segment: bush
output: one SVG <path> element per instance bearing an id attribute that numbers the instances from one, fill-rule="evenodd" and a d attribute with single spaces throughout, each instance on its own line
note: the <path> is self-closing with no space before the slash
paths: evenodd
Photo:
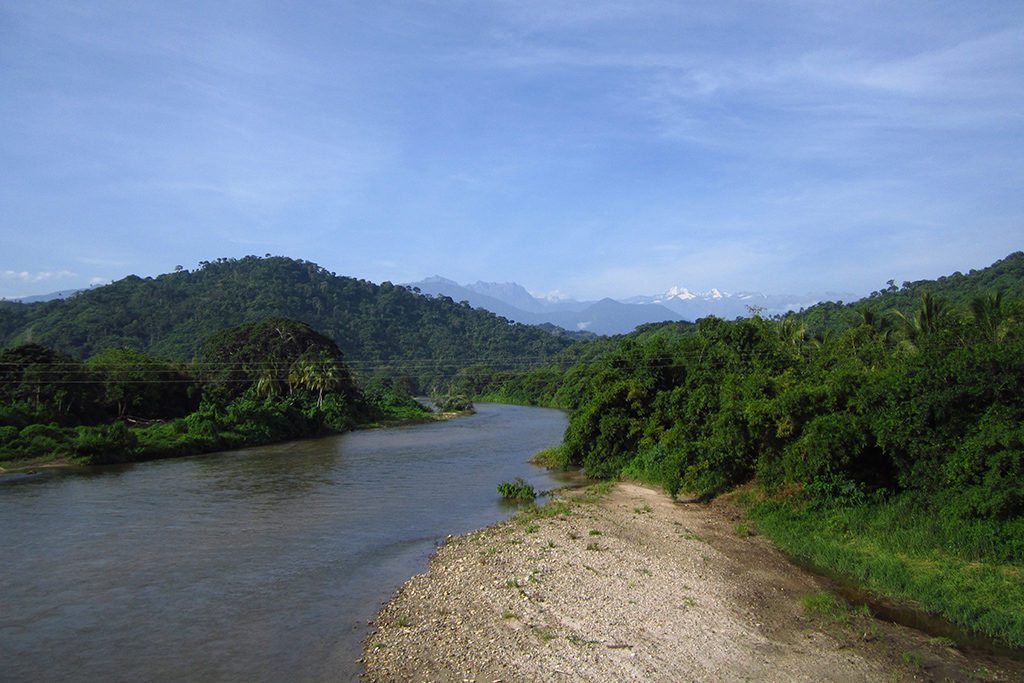
<path id="1" fill-rule="evenodd" d="M 837 475 L 848 475 L 855 469 L 866 444 L 865 431 L 855 416 L 848 414 L 824 414 L 813 418 L 808 422 L 799 438 L 784 449 L 783 468 L 786 482 L 812 482 L 819 479 L 830 479 Z"/>
<path id="2" fill-rule="evenodd" d="M 464 395 L 460 394 L 450 394 L 440 397 L 435 397 L 434 401 L 438 409 L 442 412 L 466 412 L 473 411 L 474 407 L 472 401 Z"/>
<path id="3" fill-rule="evenodd" d="M 122 422 L 116 422 L 108 425 L 88 426 L 77 427 L 77 434 L 72 446 L 75 455 L 84 459 L 90 464 L 109 464 L 131 462 L 137 458 L 135 450 L 138 442 L 135 434 Z"/>
<path id="4" fill-rule="evenodd" d="M 945 469 L 947 484 L 950 493 L 948 507 L 955 513 L 962 515 L 1007 519 L 1024 513 L 1024 426 L 1019 415 L 1004 407 L 993 407 L 988 410 L 968 436 L 963 439 L 947 462 Z"/>
<path id="5" fill-rule="evenodd" d="M 527 501 L 531 501 L 535 499 L 537 495 L 534 487 L 521 478 L 517 478 L 514 482 L 502 482 L 497 486 L 497 490 L 501 497 L 506 500 Z"/>
<path id="6" fill-rule="evenodd" d="M 622 470 L 623 476 L 649 483 L 663 486 L 668 494 L 675 498 L 681 488 L 682 481 L 681 474 L 681 452 L 671 452 L 659 445 L 639 450 L 637 454 Z"/>
<path id="7" fill-rule="evenodd" d="M 564 446 L 557 446 L 539 450 L 529 461 L 530 463 L 544 467 L 550 470 L 566 470 L 569 466 L 568 455 Z"/>
<path id="8" fill-rule="evenodd" d="M 14 442 L 19 437 L 19 430 L 17 427 L 10 425 L 0 426 L 0 446 Z"/>

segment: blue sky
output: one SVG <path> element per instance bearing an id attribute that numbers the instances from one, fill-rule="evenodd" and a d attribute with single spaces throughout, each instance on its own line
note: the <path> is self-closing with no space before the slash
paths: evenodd
<path id="1" fill-rule="evenodd" d="M 9 0 L 0 6 L 0 296 L 11 297 L 107 282 L 130 273 L 152 275 L 224 256 L 272 253 L 310 259 L 340 274 L 402 283 L 438 273 L 460 281 L 518 281 L 537 293 L 557 291 L 580 298 L 655 293 L 674 285 L 781 293 L 832 290 L 867 293 L 894 277 L 899 282 L 985 266 L 1024 245 L 1024 2 L 685 2 L 652 0 L 345 2 L 65 2 Z"/>

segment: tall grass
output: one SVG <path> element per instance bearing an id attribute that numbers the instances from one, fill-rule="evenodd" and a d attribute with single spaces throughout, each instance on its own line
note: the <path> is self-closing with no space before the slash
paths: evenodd
<path id="1" fill-rule="evenodd" d="M 941 615 L 953 623 L 1017 647 L 1024 647 L 1024 521 L 968 521 L 929 512 L 904 497 L 879 503 L 840 507 L 813 507 L 795 497 L 787 500 L 770 499 L 751 503 L 748 512 L 760 531 L 785 551 L 823 572 L 886 596 L 912 601 L 927 611 Z"/>

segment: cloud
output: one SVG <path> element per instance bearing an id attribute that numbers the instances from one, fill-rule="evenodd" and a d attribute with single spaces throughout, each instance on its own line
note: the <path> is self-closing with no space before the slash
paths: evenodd
<path id="1" fill-rule="evenodd" d="M 53 271 L 39 271 L 35 272 L 6 270 L 0 272 L 0 276 L 3 280 L 20 282 L 25 283 L 36 283 L 64 279 L 77 276 L 75 273 L 67 270 Z"/>
<path id="2" fill-rule="evenodd" d="M 788 159 L 859 159 L 893 150 L 893 143 L 914 144 L 913 134 L 988 130 L 993 126 L 1021 126 L 1024 95 L 1020 74 L 1024 69 L 1024 25 L 987 32 L 957 31 L 959 39 L 939 38 L 922 39 L 912 31 L 892 27 L 892 44 L 857 35 L 873 17 L 854 17 L 856 24 L 840 29 L 821 21 L 807 29 L 808 38 L 766 46 L 763 39 L 743 43 L 708 41 L 701 29 L 713 36 L 716 25 L 738 29 L 748 21 L 725 12 L 721 18 L 685 18 L 699 25 L 680 50 L 664 41 L 622 41 L 630 25 L 617 32 L 607 27 L 592 40 L 579 40 L 570 25 L 558 25 L 545 32 L 503 35 L 495 44 L 462 54 L 466 67 L 516 71 L 533 78 L 590 82 L 613 96 L 621 113 L 645 121 L 653 134 L 667 140 L 745 156 Z M 624 21 L 665 9 L 659 5 L 628 13 L 620 3 L 601 3 L 597 16 Z M 686 20 L 673 16 L 674 31 L 686 35 Z M 546 12 L 534 9 L 526 14 L 545 26 Z M 834 31 L 833 41 L 823 41 L 816 31 Z"/>

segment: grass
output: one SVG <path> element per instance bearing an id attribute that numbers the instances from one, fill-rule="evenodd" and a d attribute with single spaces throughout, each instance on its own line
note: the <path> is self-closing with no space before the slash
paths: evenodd
<path id="1" fill-rule="evenodd" d="M 846 623 L 849 619 L 849 607 L 844 601 L 831 593 L 825 591 L 806 594 L 801 597 L 801 604 L 806 612 L 819 616 L 836 623 Z"/>
<path id="2" fill-rule="evenodd" d="M 532 464 L 544 467 L 550 470 L 567 470 L 570 465 L 568 457 L 568 453 L 563 445 L 542 449 L 532 456 L 529 461 Z"/>
<path id="3" fill-rule="evenodd" d="M 902 652 L 902 658 L 903 662 L 916 671 L 920 671 L 923 667 L 922 659 L 919 654 L 910 651 Z"/>
<path id="4" fill-rule="evenodd" d="M 734 531 L 737 536 L 744 537 L 748 537 L 753 535 L 753 532 L 747 523 L 739 522 L 734 525 Z"/>
<path id="5" fill-rule="evenodd" d="M 549 519 L 556 517 L 568 517 L 572 512 L 573 508 L 573 504 L 571 500 L 561 499 L 554 499 L 543 505 L 537 505 L 534 503 L 529 503 L 523 506 L 517 513 L 513 519 L 517 523 L 528 527 L 538 520 Z"/>
<path id="6" fill-rule="evenodd" d="M 583 504 L 592 504 L 596 503 L 602 498 L 616 485 L 617 481 L 612 479 L 606 479 L 598 482 L 587 487 L 583 493 L 574 497 L 575 500 Z"/>
<path id="7" fill-rule="evenodd" d="M 923 511 L 906 500 L 898 499 L 878 504 L 818 509 L 800 502 L 798 495 L 784 500 L 748 500 L 748 514 L 757 524 L 759 531 L 793 557 L 837 579 L 886 596 L 910 602 L 957 625 L 1018 648 L 1024 647 L 1024 519 L 1003 523 L 962 521 Z"/>

